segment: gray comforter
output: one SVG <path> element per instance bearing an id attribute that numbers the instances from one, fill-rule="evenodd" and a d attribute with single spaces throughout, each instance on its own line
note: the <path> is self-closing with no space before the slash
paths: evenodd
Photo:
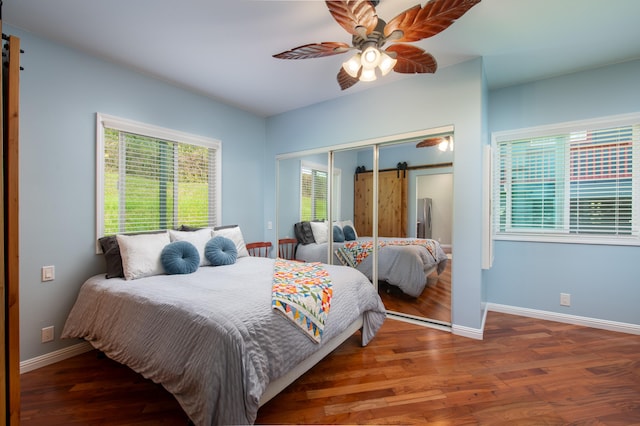
<path id="1" fill-rule="evenodd" d="M 440 244 L 434 241 L 436 248 L 435 259 L 426 248 L 418 245 L 388 246 L 381 247 L 378 252 L 378 279 L 398 287 L 406 294 L 413 297 L 418 297 L 423 291 L 427 283 L 427 276 L 435 270 L 439 274 L 445 269 L 448 259 Z M 327 263 L 328 243 L 319 244 L 314 243 L 305 245 L 298 245 L 296 251 L 296 258 L 307 261 Z M 373 257 L 369 256 L 357 265 L 357 269 L 362 272 L 371 280 L 373 276 L 372 271 Z M 343 243 L 333 243 L 334 253 Z M 333 254 L 333 264 L 341 264 L 339 259 Z M 380 241 L 388 240 L 389 242 L 398 238 L 391 238 L 379 237 Z M 371 237 L 359 237 L 358 241 L 369 241 Z"/>
<path id="2" fill-rule="evenodd" d="M 92 277 L 83 284 L 63 330 L 62 338 L 83 338 L 110 357 L 163 386 L 174 395 L 185 411 L 196 425 L 228 424 L 249 424 L 255 421 L 261 396 L 268 384 L 286 373 L 316 350 L 318 346 L 286 318 L 270 308 L 274 259 L 242 257 L 234 265 L 200 268 L 190 275 L 162 275 L 127 281 L 120 279 L 105 279 L 104 274 Z M 321 345 L 337 335 L 363 313 L 362 345 L 366 345 L 385 320 L 385 309 L 374 288 L 362 273 L 351 268 L 327 265 L 333 284 L 333 298 Z"/>

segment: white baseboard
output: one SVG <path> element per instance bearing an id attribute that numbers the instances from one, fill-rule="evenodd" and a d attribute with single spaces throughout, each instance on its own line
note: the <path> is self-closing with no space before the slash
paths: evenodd
<path id="1" fill-rule="evenodd" d="M 487 310 L 504 313 L 546 320 L 584 326 L 629 334 L 640 335 L 640 325 L 599 319 L 572 315 L 526 308 L 512 306 L 492 303 L 487 303 Z"/>
<path id="2" fill-rule="evenodd" d="M 35 370 L 42 367 L 61 361 L 94 349 L 89 342 L 82 342 L 75 345 L 52 352 L 27 360 L 20 362 L 20 374 Z"/>
<path id="3" fill-rule="evenodd" d="M 483 340 L 483 330 L 469 327 L 452 324 L 452 334 L 460 336 L 470 338 L 478 340 Z"/>
<path id="4" fill-rule="evenodd" d="M 483 340 L 483 334 L 486 321 L 487 312 L 487 308 L 486 303 L 482 303 L 482 316 L 481 325 L 479 329 L 463 326 L 452 324 L 452 333 L 460 336 L 474 339 L 479 340 Z"/>

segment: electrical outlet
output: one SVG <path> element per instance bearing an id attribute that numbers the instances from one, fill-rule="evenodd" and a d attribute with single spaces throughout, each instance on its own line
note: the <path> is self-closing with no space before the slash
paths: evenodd
<path id="1" fill-rule="evenodd" d="M 560 305 L 563 306 L 570 306 L 570 294 L 566 293 L 561 293 L 560 296 Z"/>
<path id="2" fill-rule="evenodd" d="M 42 328 L 41 333 L 41 342 L 44 343 L 49 342 L 54 340 L 54 326 L 50 326 L 48 327 Z"/>

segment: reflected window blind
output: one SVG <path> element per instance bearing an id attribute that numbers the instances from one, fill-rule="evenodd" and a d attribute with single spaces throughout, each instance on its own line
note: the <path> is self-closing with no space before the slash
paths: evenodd
<path id="1" fill-rule="evenodd" d="M 639 234 L 638 180 L 640 175 L 640 125 L 636 124 L 596 127 L 531 137 L 520 137 L 496 141 L 496 156 L 493 181 L 494 231 L 497 235 L 528 234 L 576 237 L 576 236 L 637 238 Z"/>
<path id="2" fill-rule="evenodd" d="M 328 187 L 328 176 L 327 171 L 317 169 L 302 164 L 301 169 L 301 194 L 300 221 L 326 220 L 328 216 L 327 211 Z"/>
<path id="3" fill-rule="evenodd" d="M 182 225 L 201 227 L 216 223 L 215 213 L 217 149 L 209 147 L 165 140 L 146 136 L 111 128 L 104 128 L 104 235 L 129 232 L 151 231 L 176 228 Z"/>

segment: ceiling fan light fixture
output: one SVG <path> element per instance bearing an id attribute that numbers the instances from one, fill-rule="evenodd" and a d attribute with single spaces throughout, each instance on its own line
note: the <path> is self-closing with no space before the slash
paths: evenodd
<path id="1" fill-rule="evenodd" d="M 387 75 L 395 66 L 397 62 L 397 59 L 393 58 L 387 54 L 383 51 L 381 51 L 381 59 L 379 64 L 379 68 L 383 76 Z"/>
<path id="2" fill-rule="evenodd" d="M 363 68 L 368 69 L 374 69 L 380 64 L 381 58 L 381 53 L 377 48 L 373 46 L 369 46 L 362 51 L 361 61 Z"/>
<path id="3" fill-rule="evenodd" d="M 443 152 L 448 151 L 446 150 L 453 151 L 453 139 L 449 136 L 448 136 L 443 139 L 443 141 L 438 144 L 438 149 Z"/>
<path id="4" fill-rule="evenodd" d="M 366 82 L 375 81 L 377 77 L 375 72 L 375 68 L 367 68 L 363 67 L 362 72 L 359 78 L 360 81 Z"/>
<path id="5" fill-rule="evenodd" d="M 344 71 L 348 73 L 352 78 L 357 78 L 361 67 L 361 55 L 362 54 L 358 53 L 352 57 L 347 61 L 342 64 Z"/>

